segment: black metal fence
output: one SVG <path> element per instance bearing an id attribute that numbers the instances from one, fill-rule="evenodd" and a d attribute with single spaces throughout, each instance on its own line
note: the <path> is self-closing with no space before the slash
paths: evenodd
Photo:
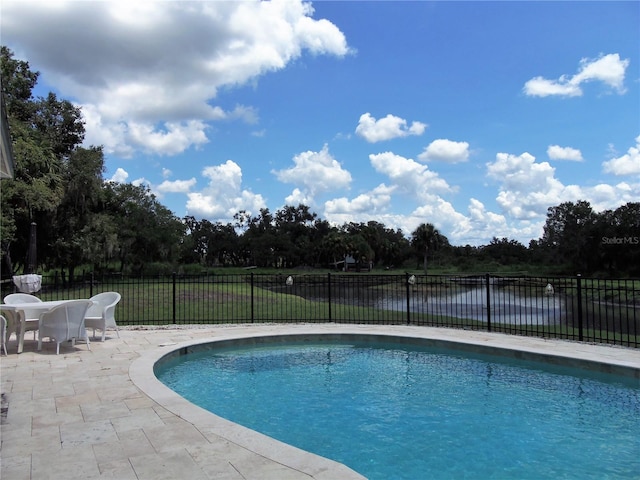
<path id="1" fill-rule="evenodd" d="M 577 277 L 548 277 L 473 275 L 348 274 L 342 273 L 310 274 L 209 274 L 193 276 L 178 275 L 137 277 L 84 275 L 71 284 L 60 276 L 44 277 L 39 295 L 42 299 L 85 298 L 104 291 L 118 291 L 123 297 L 115 312 L 119 325 L 137 325 L 296 322 L 326 322 L 364 324 L 402 324 L 459 328 L 640 347 L 640 279 L 605 280 Z"/>

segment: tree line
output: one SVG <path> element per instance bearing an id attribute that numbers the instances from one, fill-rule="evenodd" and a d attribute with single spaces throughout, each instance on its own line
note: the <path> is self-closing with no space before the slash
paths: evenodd
<path id="1" fill-rule="evenodd" d="M 5 100 L 15 162 L 15 177 L 1 181 L 0 247 L 3 277 L 25 270 L 31 223 L 37 224 L 37 253 L 40 270 L 64 269 L 72 277 L 78 268 L 87 266 L 97 271 L 111 270 L 140 274 L 160 270 L 174 271 L 180 266 L 252 266 L 278 268 L 294 268 L 302 266 L 344 268 L 346 258 L 353 260 L 355 269 L 376 268 L 455 268 L 461 271 L 470 270 L 475 266 L 532 265 L 551 268 L 557 273 L 605 274 L 611 276 L 640 276 L 640 203 L 628 203 L 616 209 L 596 213 L 587 201 L 567 202 L 549 209 L 542 237 L 526 246 L 515 240 L 495 237 L 485 246 L 455 246 L 427 219 L 413 232 L 404 232 L 374 221 L 363 223 L 349 222 L 337 227 L 320 218 L 305 205 L 286 206 L 275 212 L 266 208 L 255 214 L 240 210 L 229 224 L 190 217 L 179 218 L 159 202 L 147 186 L 104 181 L 104 154 L 101 146 L 82 147 L 85 131 L 81 109 L 50 92 L 45 98 L 32 96 L 40 73 L 31 70 L 28 62 L 15 59 L 12 51 L 3 45 L 0 52 L 3 96 Z"/>

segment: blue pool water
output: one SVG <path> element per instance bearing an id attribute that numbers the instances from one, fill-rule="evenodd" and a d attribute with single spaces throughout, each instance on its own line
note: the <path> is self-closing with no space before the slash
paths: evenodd
<path id="1" fill-rule="evenodd" d="M 290 444 L 346 464 L 370 479 L 604 479 L 640 477 L 640 388 L 629 380 L 612 380 L 598 374 L 573 375 L 578 371 L 534 363 L 397 344 L 341 344 L 319 343 L 201 350 L 160 362 L 155 373 L 162 382 L 192 402 L 216 414 Z"/>

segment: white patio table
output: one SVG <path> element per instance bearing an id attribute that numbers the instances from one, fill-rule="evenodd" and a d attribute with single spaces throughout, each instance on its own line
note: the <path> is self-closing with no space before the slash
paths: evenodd
<path id="1" fill-rule="evenodd" d="M 23 351 L 25 328 L 27 321 L 25 315 L 24 310 L 37 311 L 43 313 L 70 300 L 60 300 L 58 301 L 48 301 L 28 303 L 0 304 L 0 311 L 10 313 L 13 320 L 14 327 L 15 329 L 16 323 L 20 326 L 16 331 L 17 339 L 18 343 L 17 348 L 17 352 L 19 355 Z M 7 334 L 10 335 L 10 330 L 7 330 Z"/>

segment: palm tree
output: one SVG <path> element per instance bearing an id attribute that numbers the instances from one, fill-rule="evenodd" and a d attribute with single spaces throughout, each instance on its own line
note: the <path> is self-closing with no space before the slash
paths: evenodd
<path id="1" fill-rule="evenodd" d="M 423 265 L 425 276 L 427 273 L 427 259 L 429 251 L 434 251 L 443 246 L 448 245 L 448 239 L 443 235 L 431 223 L 423 223 L 418 226 L 413 233 L 412 231 L 411 244 L 417 254 L 422 254 L 423 258 Z"/>

